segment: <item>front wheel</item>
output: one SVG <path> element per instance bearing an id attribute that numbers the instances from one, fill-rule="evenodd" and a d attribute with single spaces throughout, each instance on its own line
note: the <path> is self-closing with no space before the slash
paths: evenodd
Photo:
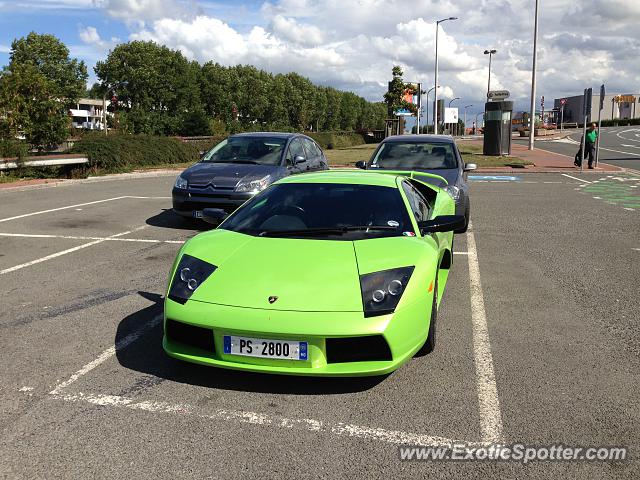
<path id="1" fill-rule="evenodd" d="M 435 349 L 436 335 L 437 312 L 438 304 L 437 306 L 438 284 L 437 280 L 438 276 L 438 272 L 436 272 L 434 284 L 434 292 L 431 311 L 430 322 L 427 337 L 424 344 L 416 355 L 421 356 L 431 353 Z"/>
<path id="2" fill-rule="evenodd" d="M 465 224 L 463 225 L 465 226 L 460 229 L 454 231 L 454 233 L 459 234 L 464 233 L 467 231 L 470 219 L 470 207 L 468 201 L 466 206 L 464 215 L 465 219 Z"/>

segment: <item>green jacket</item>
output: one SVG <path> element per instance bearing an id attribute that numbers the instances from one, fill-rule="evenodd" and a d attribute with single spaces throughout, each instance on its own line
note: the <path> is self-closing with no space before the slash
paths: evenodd
<path id="1" fill-rule="evenodd" d="M 595 144 L 598 136 L 598 130 L 594 129 L 590 131 L 587 131 L 586 136 L 586 143 L 590 143 Z"/>

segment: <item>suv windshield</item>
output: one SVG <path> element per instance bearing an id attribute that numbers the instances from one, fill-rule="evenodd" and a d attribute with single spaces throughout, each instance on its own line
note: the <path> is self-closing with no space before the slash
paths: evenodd
<path id="1" fill-rule="evenodd" d="M 241 136 L 243 137 L 231 137 L 224 140 L 203 156 L 201 162 L 224 163 L 237 163 L 271 165 L 279 165 L 281 161 L 281 157 L 282 151 L 287 141 L 285 138 L 257 137 Z"/>
<path id="2" fill-rule="evenodd" d="M 415 234 L 405 205 L 397 188 L 356 184 L 292 183 L 275 185 L 257 195 L 221 224 L 219 228 L 257 236 L 346 240 L 354 240 Z"/>
<path id="3" fill-rule="evenodd" d="M 379 147 L 370 163 L 370 167 L 388 169 L 413 170 L 426 170 L 449 169 L 457 168 L 457 164 L 455 155 L 452 144 L 446 143 L 402 142 L 384 142 Z"/>

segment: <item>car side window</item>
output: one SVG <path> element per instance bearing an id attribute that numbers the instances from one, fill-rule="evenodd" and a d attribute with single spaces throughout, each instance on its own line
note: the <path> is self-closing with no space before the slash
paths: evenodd
<path id="1" fill-rule="evenodd" d="M 402 186 L 417 222 L 429 220 L 430 212 L 429 205 L 425 199 L 412 185 L 405 181 L 403 181 Z"/>
<path id="2" fill-rule="evenodd" d="M 297 156 L 302 156 L 306 158 L 306 155 L 301 142 L 298 138 L 291 140 L 287 154 L 286 159 L 287 165 L 293 165 L 293 159 Z"/>
<path id="3" fill-rule="evenodd" d="M 315 146 L 314 142 L 308 139 L 304 138 L 302 140 L 304 144 L 304 148 L 307 154 L 306 157 L 309 158 L 314 158 L 318 156 L 318 154 L 315 148 Z"/>

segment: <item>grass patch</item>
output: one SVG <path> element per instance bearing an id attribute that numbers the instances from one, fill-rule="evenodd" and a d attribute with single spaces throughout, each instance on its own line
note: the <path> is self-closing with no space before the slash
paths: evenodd
<path id="1" fill-rule="evenodd" d="M 354 166 L 357 161 L 368 161 L 378 144 L 366 144 L 351 147 L 329 150 L 325 150 L 324 152 L 330 166 L 344 166 L 342 165 Z"/>

